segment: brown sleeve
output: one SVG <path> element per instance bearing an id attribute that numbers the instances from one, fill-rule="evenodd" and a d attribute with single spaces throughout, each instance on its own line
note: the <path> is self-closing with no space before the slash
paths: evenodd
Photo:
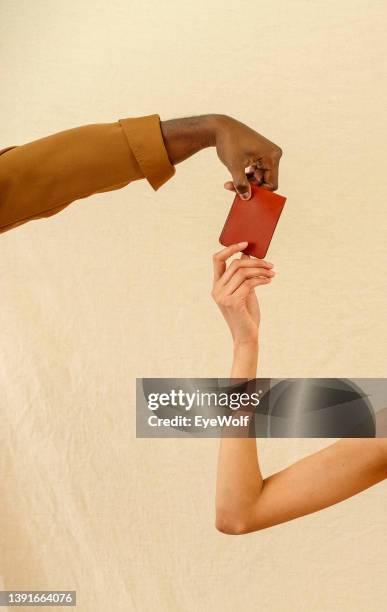
<path id="1" fill-rule="evenodd" d="M 77 199 L 84 198 L 96 193 L 122 188 L 132 181 L 146 178 L 155 191 L 174 175 L 176 169 L 169 160 L 162 136 L 159 115 L 154 114 L 149 116 L 122 119 L 114 123 L 88 125 L 63 131 L 21 146 L 11 147 L 0 152 L 0 233 L 33 219 L 50 216 L 58 212 Z"/>

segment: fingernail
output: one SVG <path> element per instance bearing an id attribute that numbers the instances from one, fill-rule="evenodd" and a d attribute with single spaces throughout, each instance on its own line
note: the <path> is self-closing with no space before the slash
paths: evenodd
<path id="1" fill-rule="evenodd" d="M 246 248 L 248 246 L 248 242 L 247 241 L 243 241 L 243 242 L 238 243 L 238 247 L 240 247 L 242 249 Z"/>
<path id="2" fill-rule="evenodd" d="M 247 193 L 240 194 L 240 197 L 245 200 L 247 200 L 251 197 L 250 196 L 249 192 L 245 192 Z"/>

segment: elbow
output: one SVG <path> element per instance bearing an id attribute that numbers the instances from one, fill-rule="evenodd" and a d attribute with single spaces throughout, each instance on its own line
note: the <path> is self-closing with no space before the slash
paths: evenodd
<path id="1" fill-rule="evenodd" d="M 215 528 L 221 533 L 228 535 L 241 535 L 249 533 L 258 529 L 256 528 L 252 529 L 251 522 L 247 518 L 241 515 L 236 514 L 236 515 L 223 511 L 217 510 L 216 515 L 215 524 Z"/>

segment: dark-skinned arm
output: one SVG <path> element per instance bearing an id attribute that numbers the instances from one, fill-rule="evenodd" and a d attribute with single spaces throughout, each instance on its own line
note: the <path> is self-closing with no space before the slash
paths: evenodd
<path id="1" fill-rule="evenodd" d="M 219 157 L 229 170 L 234 182 L 227 182 L 225 188 L 237 188 L 241 194 L 245 192 L 250 196 L 250 185 L 244 169 L 251 165 L 249 177 L 270 189 L 277 187 L 279 161 L 281 153 L 280 149 L 262 136 L 232 118 L 222 115 L 210 115 L 161 121 L 158 114 L 122 119 L 114 123 L 92 124 L 66 130 L 19 146 L 9 147 L 0 152 L 0 233 L 31 220 L 50 216 L 58 212 L 76 200 L 98 193 L 119 189 L 136 180 L 146 178 L 155 191 L 175 174 L 175 166 L 204 148 L 215 146 Z"/>

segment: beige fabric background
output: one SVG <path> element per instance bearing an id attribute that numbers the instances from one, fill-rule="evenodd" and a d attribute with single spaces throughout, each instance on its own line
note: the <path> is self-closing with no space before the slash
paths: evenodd
<path id="1" fill-rule="evenodd" d="M 217 533 L 212 524 L 217 441 L 135 440 L 134 392 L 136 376 L 228 376 L 232 351 L 227 331 L 210 299 L 211 259 L 231 198 L 221 187 L 228 174 L 209 149 L 178 167 L 176 177 L 156 194 L 145 182 L 79 202 L 49 220 L 35 221 L 0 237 L 1 336 L 0 577 L 6 589 L 76 589 L 81 612 L 259 610 L 274 612 L 380 612 L 386 600 L 387 482 L 327 511 L 259 533 L 234 539 Z M 386 150 L 386 4 L 382 1 L 325 0 L 209 2 L 101 1 L 0 0 L 1 147 L 18 144 L 73 126 L 159 112 L 163 119 L 217 111 L 238 117 L 284 147 L 279 191 L 289 198 L 269 255 L 278 270 L 274 285 L 261 291 L 263 325 L 260 375 L 273 377 L 302 376 L 378 377 L 386 375 Z M 265 474 L 324 446 L 325 440 L 277 440 L 259 442 Z"/>

